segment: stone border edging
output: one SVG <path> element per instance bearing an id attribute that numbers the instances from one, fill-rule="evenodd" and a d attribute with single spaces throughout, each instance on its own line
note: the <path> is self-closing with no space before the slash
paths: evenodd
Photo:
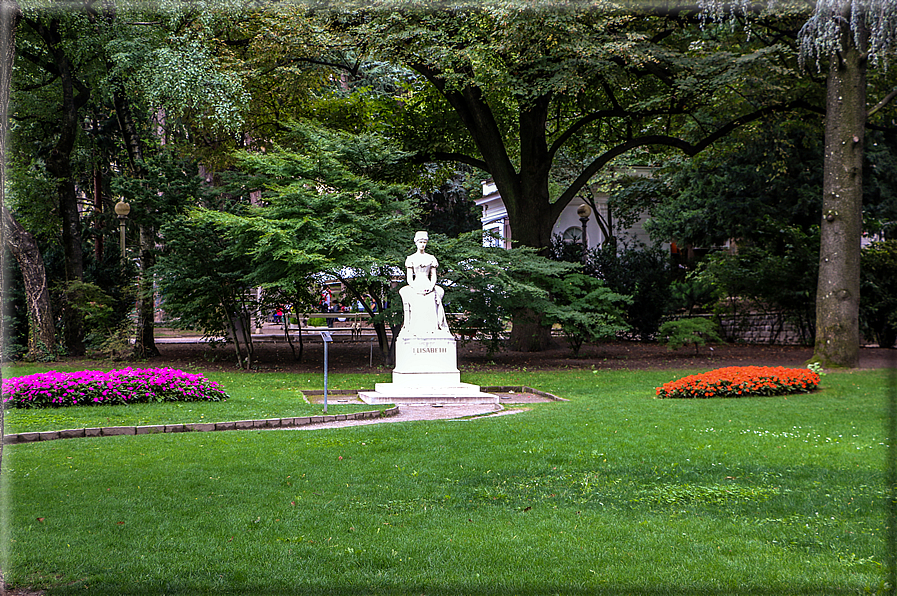
<path id="1" fill-rule="evenodd" d="M 43 441 L 63 439 L 186 432 L 203 432 L 283 428 L 289 428 L 340 421 L 369 419 L 396 416 L 399 412 L 399 405 L 388 409 L 359 412 L 347 414 L 327 415 L 211 423 L 194 423 L 166 425 L 131 426 L 88 428 L 10 434 L 3 436 L 2 445 L 24 444 Z M 570 401 L 564 398 L 526 386 L 481 386 L 481 391 L 488 393 L 530 393 L 554 401 Z M 357 395 L 359 390 L 329 390 L 327 395 Z M 303 394 L 322 395 L 322 390 L 302 391 Z"/>
<path id="2" fill-rule="evenodd" d="M 530 393 L 554 401 L 569 401 L 569 400 L 555 395 L 526 386 L 482 386 L 480 391 L 488 393 Z"/>
<path id="3" fill-rule="evenodd" d="M 394 416 L 399 413 L 399 407 L 395 406 L 385 410 L 378 410 L 332 415 L 325 415 L 212 423 L 189 423 L 185 424 L 88 428 L 11 434 L 3 436 L 3 445 L 19 444 L 61 439 L 131 435 L 174 433 L 183 432 L 202 432 L 283 428 L 290 428 L 339 421 L 369 419 Z"/>

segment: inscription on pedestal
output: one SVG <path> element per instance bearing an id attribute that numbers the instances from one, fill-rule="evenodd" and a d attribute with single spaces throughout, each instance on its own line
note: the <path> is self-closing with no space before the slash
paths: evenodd
<path id="1" fill-rule="evenodd" d="M 456 343 L 454 339 L 444 338 L 400 338 L 396 341 L 396 366 L 394 372 L 399 373 L 418 373 L 422 372 L 443 373 L 458 373 Z"/>

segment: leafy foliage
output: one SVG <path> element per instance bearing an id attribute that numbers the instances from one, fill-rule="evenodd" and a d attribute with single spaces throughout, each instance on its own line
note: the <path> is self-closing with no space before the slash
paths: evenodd
<path id="1" fill-rule="evenodd" d="M 584 263 L 582 244 L 565 242 L 560 236 L 554 236 L 549 253 L 552 259 L 583 265 L 582 272 L 599 280 L 615 295 L 626 298 L 618 304 L 623 310 L 623 318 L 628 329 L 643 341 L 652 340 L 663 318 L 674 306 L 670 296 L 670 287 L 674 279 L 674 272 L 670 258 L 664 249 L 658 245 L 650 247 L 640 244 L 619 246 L 616 242 L 606 242 L 602 245 L 586 252 Z"/>
<path id="2" fill-rule="evenodd" d="M 881 348 L 893 348 L 897 342 L 897 239 L 874 243 L 862 250 L 861 258 L 860 328 L 865 337 L 875 340 Z"/>
<path id="3" fill-rule="evenodd" d="M 405 156 L 378 135 L 329 131 L 308 121 L 290 125 L 280 144 L 263 153 L 240 152 L 236 157 L 238 170 L 226 178 L 227 184 L 219 190 L 232 201 L 238 199 L 241 208 L 226 210 L 201 209 L 191 213 L 191 228 L 215 230 L 215 236 L 227 239 L 218 249 L 231 265 L 231 284 L 239 283 L 242 289 L 254 286 L 289 288 L 295 297 L 322 275 L 337 278 L 347 286 L 354 300 L 362 300 L 367 294 L 381 302 L 375 314 L 371 308 L 372 322 L 378 329 L 381 351 L 387 356 L 389 349 L 386 328 L 397 310 L 386 308 L 386 297 L 395 275 L 394 263 L 404 262 L 401 240 L 412 238 L 410 223 L 415 212 L 402 183 Z M 170 267 L 181 266 L 170 257 L 167 262 Z M 191 252 L 194 247 L 183 245 L 178 248 Z M 210 237 L 208 242 L 221 242 Z"/>
<path id="4" fill-rule="evenodd" d="M 719 305 L 718 312 L 734 316 L 751 312 L 765 313 L 778 318 L 781 326 L 786 321 L 794 325 L 804 341 L 809 342 L 813 336 L 815 321 L 815 300 L 818 271 L 815 265 L 818 258 L 818 233 L 815 229 L 806 234 L 796 228 L 782 229 L 785 246 L 781 255 L 756 246 L 739 247 L 738 252 L 733 254 L 722 252 L 713 253 L 700 263 L 694 278 L 713 284 L 725 294 L 725 301 Z"/>
<path id="5" fill-rule="evenodd" d="M 609 289 L 620 295 L 630 296 L 631 300 L 625 309 L 625 319 L 635 335 L 642 341 L 652 340 L 661 323 L 662 318 L 669 311 L 670 297 L 669 289 L 674 277 L 674 272 L 669 255 L 658 245 L 649 247 L 644 245 L 626 246 L 619 250 L 613 243 L 607 243 L 589 252 L 586 271 L 604 281 Z"/>
<path id="6" fill-rule="evenodd" d="M 554 302 L 551 289 L 557 281 L 574 269 L 573 265 L 553 261 L 538 255 L 534 249 L 523 247 L 506 249 L 483 245 L 483 232 L 475 231 L 454 238 L 434 237 L 430 245 L 440 264 L 440 283 L 446 290 L 444 302 L 451 329 L 464 337 L 481 339 L 495 352 L 506 334 L 507 325 L 514 312 L 522 308 L 530 308 L 539 313 L 546 313 L 559 308 Z"/>
<path id="7" fill-rule="evenodd" d="M 808 234 L 820 222 L 822 197 L 823 130 L 821 121 L 780 117 L 759 122 L 719 142 L 711 149 L 691 159 L 671 158 L 651 178 L 635 177 L 618 179 L 610 201 L 620 225 L 632 225 L 647 211 L 651 214 L 644 227 L 655 241 L 674 241 L 681 246 L 709 247 L 720 246 L 733 238 L 740 244 L 749 243 L 780 253 L 789 241 L 782 228 L 796 227 Z M 867 139 L 864 169 L 864 227 L 868 232 L 890 234 L 888 221 L 897 220 L 897 202 L 893 191 L 897 186 L 897 162 L 894 158 L 894 137 L 874 130 Z"/>
<path id="8" fill-rule="evenodd" d="M 609 289 L 603 281 L 579 272 L 574 272 L 552 279 L 553 283 L 550 290 L 551 306 L 545 314 L 547 322 L 559 324 L 574 354 L 578 355 L 583 342 L 608 340 L 629 329 L 625 321 L 625 305 L 632 301 L 629 297 L 615 293 Z"/>
<path id="9" fill-rule="evenodd" d="M 469 196 L 469 186 L 468 181 L 470 168 L 462 167 L 442 183 L 428 190 L 419 188 L 412 191 L 412 197 L 419 201 L 419 212 L 418 228 L 454 237 L 462 233 L 473 231 L 481 227 L 479 210 Z M 445 168 L 437 168 L 432 164 L 426 164 L 427 178 L 432 178 L 445 173 Z"/>
<path id="10" fill-rule="evenodd" d="M 716 303 L 721 297 L 720 290 L 706 279 L 687 274 L 685 279 L 677 280 L 670 285 L 670 312 L 681 311 L 688 315 L 692 315 L 697 310 L 705 310 Z"/>
<path id="11" fill-rule="evenodd" d="M 865 233 L 888 240 L 897 238 L 897 136 L 872 130 L 867 132 L 864 155 L 863 204 L 863 228 Z"/>
<path id="12" fill-rule="evenodd" d="M 805 231 L 818 224 L 821 213 L 822 155 L 821 132 L 817 122 L 771 121 L 724 141 L 715 150 L 688 161 L 674 160 L 669 163 L 666 175 L 655 181 L 642 181 L 642 185 L 654 184 L 650 191 L 636 186 L 627 190 L 628 195 L 615 196 L 615 202 L 634 202 L 637 207 L 647 206 L 631 199 L 633 194 L 642 193 L 654 202 L 650 207 L 651 219 L 644 225 L 655 241 L 674 241 L 681 246 L 713 247 L 722 245 L 730 239 L 757 244 L 773 250 L 781 250 L 782 226 L 796 226 Z"/>
<path id="13" fill-rule="evenodd" d="M 154 270 L 164 299 L 164 307 L 173 324 L 183 329 L 200 329 L 209 337 L 232 337 L 241 363 L 252 357 L 240 353 L 239 342 L 243 340 L 238 332 L 249 328 L 249 321 L 255 305 L 250 296 L 250 266 L 243 254 L 223 233 L 220 228 L 186 217 L 172 221 L 161 229 L 161 233 L 167 242 Z"/>
<path id="14" fill-rule="evenodd" d="M 723 342 L 717 330 L 718 326 L 712 319 L 704 318 L 686 318 L 664 322 L 658 330 L 657 336 L 661 344 L 665 345 L 671 350 L 676 350 L 687 345 L 694 345 L 696 355 L 699 347 L 705 345 L 709 342 Z"/>
<path id="15" fill-rule="evenodd" d="M 508 208 L 510 222 L 519 243 L 542 249 L 550 243 L 551 227 L 562 210 L 605 166 L 628 151 L 648 146 L 670 147 L 693 155 L 733 127 L 758 117 L 758 113 L 783 107 L 791 90 L 781 82 L 793 72 L 783 44 L 768 44 L 762 36 L 750 38 L 723 26 L 700 29 L 692 19 L 641 5 L 559 6 L 498 2 L 454 6 L 451 10 L 387 2 L 363 11 L 321 11 L 317 14 L 326 29 L 354 50 L 362 47 L 373 65 L 384 59 L 413 73 L 397 89 L 397 108 L 390 113 L 390 133 L 422 160 L 458 162 L 482 169 L 492 176 Z M 359 57 L 352 75 L 365 78 L 364 60 Z"/>

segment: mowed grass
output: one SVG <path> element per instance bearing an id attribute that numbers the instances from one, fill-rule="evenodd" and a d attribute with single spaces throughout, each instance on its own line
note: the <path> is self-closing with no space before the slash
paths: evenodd
<path id="1" fill-rule="evenodd" d="M 686 373 L 682 371 L 574 371 L 542 373 L 468 374 L 463 380 L 480 384 L 525 384 L 571 400 L 536 405 L 522 414 L 469 420 L 395 423 L 332 429 L 196 433 L 62 440 L 3 448 L 3 570 L 8 583 L 49 588 L 49 594 L 385 594 L 390 595 L 671 594 L 855 594 L 882 591 L 885 574 L 885 422 L 889 372 L 874 371 L 828 374 L 816 394 L 729 400 L 655 400 L 653 388 Z M 233 375 L 233 382 L 255 387 L 290 375 Z M 336 374 L 330 381 L 342 386 L 374 383 Z"/>

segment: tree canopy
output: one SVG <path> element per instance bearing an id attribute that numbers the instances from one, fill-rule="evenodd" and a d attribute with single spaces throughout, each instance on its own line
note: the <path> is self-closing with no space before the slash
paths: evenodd
<path id="1" fill-rule="evenodd" d="M 824 246 L 852 255 L 861 227 L 858 192 L 868 197 L 867 216 L 886 232 L 894 209 L 883 199 L 892 187 L 888 106 L 896 94 L 893 71 L 867 75 L 864 65 L 887 62 L 897 19 L 892 3 L 882 0 L 850 0 L 768 4 L 767 9 L 715 0 L 689 6 L 618 2 L 582 2 L 562 6 L 530 2 L 341 4 L 251 3 L 235 0 L 221 3 L 193 2 L 172 7 L 126 2 L 26 5 L 17 31 L 8 216 L 22 221 L 40 244 L 62 239 L 64 277 L 70 284 L 92 275 L 115 226 L 111 207 L 120 196 L 133 202 L 129 238 L 142 283 L 137 346 L 152 354 L 151 273 L 162 226 L 189 205 L 200 207 L 185 226 L 204 224 L 235 240 L 221 251 L 243 251 L 239 276 L 249 285 L 306 284 L 313 273 L 357 271 L 357 293 L 386 295 L 391 265 L 404 258 L 401 238 L 419 224 L 454 235 L 475 226 L 464 194 L 484 176 L 493 178 L 507 208 L 514 242 L 545 255 L 556 219 L 571 200 L 614 175 L 615 166 L 672 164 L 678 172 L 656 191 L 654 232 L 667 238 L 716 243 L 720 229 L 740 238 L 775 242 L 779 220 L 806 229 L 819 222 Z M 538 350 L 548 339 L 546 324 L 528 307 L 538 303 L 536 291 L 515 306 L 514 346 Z M 847 319 L 859 295 L 851 266 L 820 275 L 820 296 L 850 296 Z M 814 122 L 794 120 L 793 113 L 826 115 L 828 148 L 808 141 L 819 133 Z M 870 145 L 866 168 L 879 168 L 873 183 L 862 189 L 863 145 Z M 79 320 L 74 311 L 65 326 L 69 345 L 77 350 Z M 825 163 L 820 203 L 811 195 L 821 170 L 807 165 L 815 159 Z M 841 324 L 820 324 L 829 343 Z M 196 190 L 193 174 L 200 174 L 213 193 Z M 384 337 L 391 315 L 385 307 L 378 314 Z M 845 89 L 872 89 L 871 96 L 847 96 Z M 721 148 L 692 164 L 688 161 L 719 144 Z M 865 127 L 880 135 L 866 144 Z M 482 266 L 502 260 L 482 254 Z M 536 273 L 520 287 L 536 288 Z M 848 165 L 839 179 L 833 166 Z M 819 73 L 828 69 L 825 89 Z"/>

